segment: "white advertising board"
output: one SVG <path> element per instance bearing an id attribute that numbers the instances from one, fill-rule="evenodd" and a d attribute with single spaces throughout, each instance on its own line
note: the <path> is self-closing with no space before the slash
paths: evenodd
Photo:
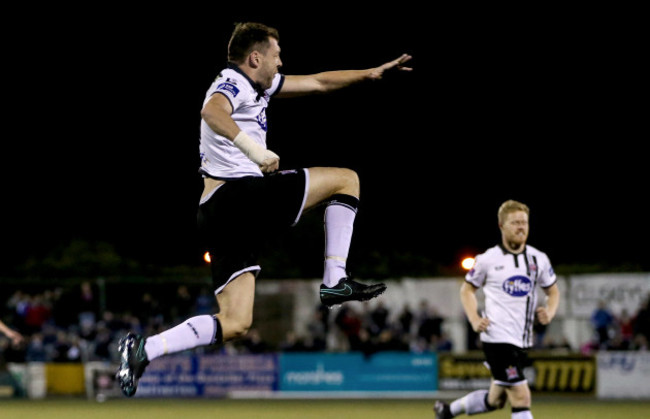
<path id="1" fill-rule="evenodd" d="M 616 351 L 606 352 L 598 352 L 597 359 L 597 394 L 598 398 L 650 399 L 650 386 L 648 380 L 650 373 L 650 353 L 646 352 Z"/>
<path id="2" fill-rule="evenodd" d="M 628 274 L 618 274 L 606 274 L 572 275 L 570 279 L 570 288 L 567 296 L 570 300 L 569 304 L 572 316 L 585 318 L 589 318 L 598 306 L 599 301 L 604 301 L 608 307 L 615 315 L 619 315 L 624 308 L 631 315 L 635 313 L 650 293 L 650 273 Z"/>

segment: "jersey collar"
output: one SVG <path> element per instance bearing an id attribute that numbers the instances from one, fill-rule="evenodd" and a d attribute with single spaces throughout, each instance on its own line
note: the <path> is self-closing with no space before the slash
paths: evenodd
<path id="1" fill-rule="evenodd" d="M 236 64 L 232 62 L 228 62 L 227 68 L 232 69 L 237 72 L 245 78 L 250 84 L 256 92 L 257 96 L 256 100 L 258 100 L 265 95 L 265 91 L 263 87 L 258 83 L 254 81 Z"/>
<path id="2" fill-rule="evenodd" d="M 525 254 L 527 249 L 527 244 L 525 245 L 522 251 L 518 253 L 514 253 L 507 249 L 503 244 L 504 243 L 498 243 L 499 248 L 503 251 L 504 255 L 507 254 L 517 255 L 521 254 Z"/>

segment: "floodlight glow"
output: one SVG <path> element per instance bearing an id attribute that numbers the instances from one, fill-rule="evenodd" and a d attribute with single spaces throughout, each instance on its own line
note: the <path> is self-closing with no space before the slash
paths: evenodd
<path id="1" fill-rule="evenodd" d="M 469 271 L 474 266 L 475 260 L 473 257 L 467 257 L 463 259 L 461 263 L 462 268 Z"/>

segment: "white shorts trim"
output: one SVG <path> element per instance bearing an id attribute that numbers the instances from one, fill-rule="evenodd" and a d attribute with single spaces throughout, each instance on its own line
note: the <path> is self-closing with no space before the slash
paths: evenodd
<path id="1" fill-rule="evenodd" d="M 304 191 L 303 198 L 300 209 L 292 225 L 293 226 L 295 226 L 298 222 L 304 209 L 304 208 L 308 194 L 309 186 L 309 170 L 305 168 L 303 170 L 305 174 L 305 187 Z"/>
<path id="2" fill-rule="evenodd" d="M 220 187 L 221 187 L 226 183 L 219 185 L 213 189 L 213 190 L 200 200 L 199 205 L 201 205 L 208 201 Z"/>
<path id="3" fill-rule="evenodd" d="M 516 382 L 505 382 L 498 380 L 493 380 L 495 384 L 502 386 L 512 387 L 528 383 L 526 379 Z"/>
<path id="4" fill-rule="evenodd" d="M 258 265 L 254 265 L 233 273 L 225 283 L 214 291 L 215 296 L 222 292 L 225 287 L 233 280 L 239 276 L 247 272 L 251 272 L 255 271 L 255 275 L 261 271 L 261 267 Z"/>

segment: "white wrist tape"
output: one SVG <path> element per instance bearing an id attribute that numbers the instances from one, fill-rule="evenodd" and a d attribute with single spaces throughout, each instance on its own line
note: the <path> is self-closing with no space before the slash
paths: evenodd
<path id="1" fill-rule="evenodd" d="M 243 131 L 240 131 L 233 140 L 233 144 L 245 154 L 250 160 L 259 165 L 263 164 L 266 159 L 279 159 L 279 156 L 273 152 L 262 147 Z"/>

